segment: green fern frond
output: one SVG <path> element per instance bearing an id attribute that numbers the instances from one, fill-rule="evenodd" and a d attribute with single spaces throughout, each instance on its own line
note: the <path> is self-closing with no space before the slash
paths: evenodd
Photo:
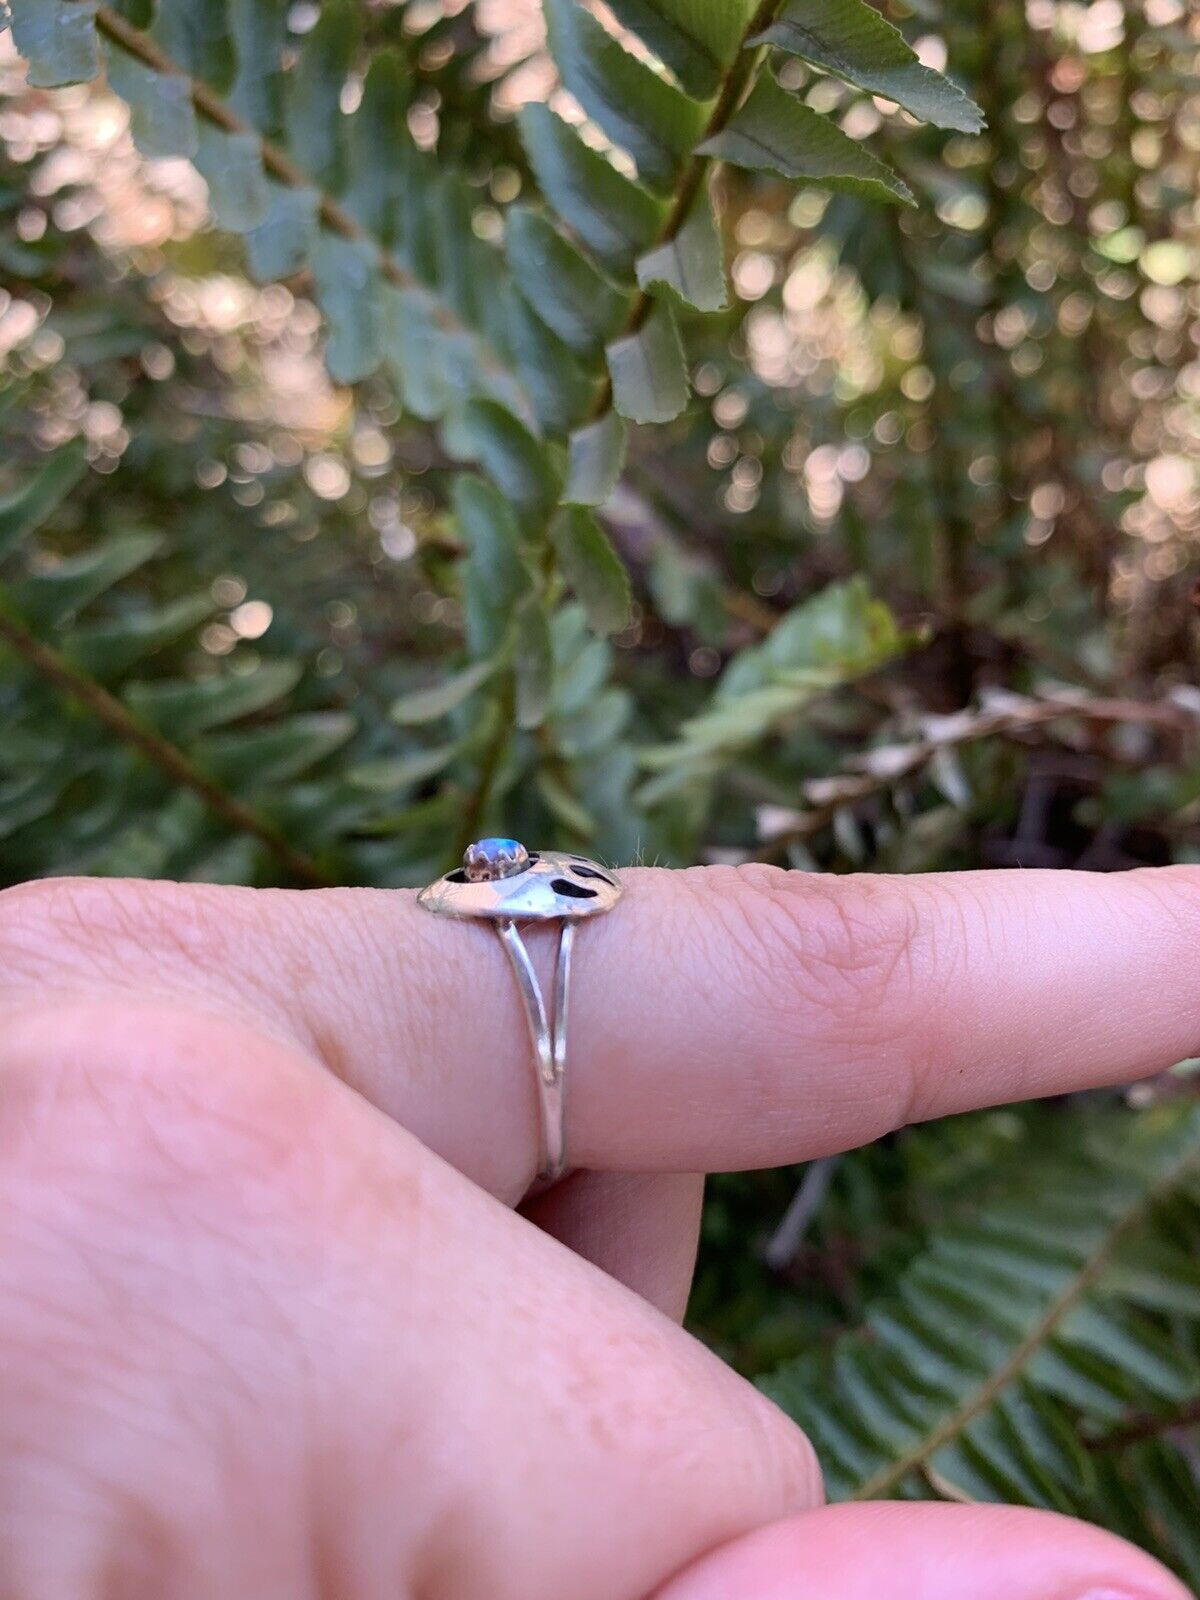
<path id="1" fill-rule="evenodd" d="M 722 244 L 706 182 L 715 159 L 905 199 L 908 191 L 873 156 L 772 78 L 765 39 L 786 22 L 783 0 L 727 6 L 718 18 L 692 0 L 639 0 L 616 13 L 651 55 L 643 60 L 576 0 L 545 0 L 549 48 L 565 86 L 634 169 L 629 177 L 576 128 L 540 104 L 525 107 L 520 128 L 542 203 L 512 211 L 502 248 L 475 232 L 476 195 L 466 176 L 417 146 L 406 124 L 412 88 L 405 62 L 390 48 L 372 54 L 354 109 L 343 111 L 345 83 L 361 62 L 360 11 L 352 3 L 327 4 L 298 46 L 289 38 L 282 11 L 265 0 L 210 0 L 201 11 L 181 0 L 133 8 L 64 0 L 22 0 L 12 21 L 36 85 L 78 82 L 106 69 L 110 86 L 130 103 L 133 136 L 147 154 L 188 156 L 206 178 L 216 224 L 244 237 L 249 268 L 263 279 L 308 270 L 327 325 L 326 361 L 335 379 L 355 383 L 385 367 L 406 407 L 438 427 L 442 449 L 488 476 L 521 514 L 519 559 L 530 567 L 518 639 L 543 645 L 513 652 L 504 673 L 486 675 L 493 708 L 519 703 L 521 726 L 540 728 L 551 699 L 550 617 L 565 582 L 604 630 L 619 629 L 629 590 L 606 531 L 582 508 L 555 519 L 557 505 L 600 505 L 619 478 L 626 439 L 621 421 L 667 423 L 686 407 L 690 381 L 677 316 L 719 311 L 726 302 Z M 869 28 L 864 0 L 838 0 L 809 30 L 843 76 L 873 92 L 881 81 L 912 86 L 915 99 L 944 110 L 956 92 L 919 65 L 900 35 Z M 464 611 L 475 618 L 496 607 L 492 568 L 477 550 L 462 565 Z M 470 814 L 486 814 L 511 730 L 505 715 L 483 757 Z M 474 629 L 476 646 L 494 654 L 497 640 Z"/>
<path id="2" fill-rule="evenodd" d="M 992 1176 L 987 1196 L 938 1228 L 900 1277 L 894 1296 L 870 1309 L 861 1330 L 843 1337 L 828 1354 L 802 1357 L 775 1373 L 763 1386 L 806 1430 L 820 1453 L 831 1498 L 936 1497 L 1014 1501 L 1078 1514 L 1127 1531 L 1194 1582 L 1200 1574 L 1200 1543 L 1195 1526 L 1171 1508 L 1192 1505 L 1200 1488 L 1200 1464 L 1189 1445 L 1200 1404 L 1200 1109 L 1186 1106 L 1077 1116 L 1069 1122 L 1073 1148 L 1047 1150 L 1043 1118 L 1031 1113 L 1029 1139 L 1039 1158 L 1014 1161 Z"/>
<path id="3" fill-rule="evenodd" d="M 202 679 L 140 677 L 161 653 L 189 640 L 214 609 L 211 597 L 196 593 L 161 605 L 142 595 L 117 608 L 104 603 L 160 549 L 161 540 L 143 533 L 113 534 L 64 559 L 31 547 L 30 540 L 80 476 L 80 451 L 71 446 L 51 456 L 0 504 L 0 526 L 5 564 L 0 570 L 0 658 L 3 667 L 4 758 L 0 758 L 0 830 L 6 879 L 44 870 L 49 857 L 58 871 L 172 872 L 180 876 L 208 875 L 207 860 L 223 838 L 249 840 L 259 861 L 249 873 L 310 886 L 332 881 L 328 853 L 337 840 L 325 830 L 295 826 L 295 786 L 321 769 L 324 759 L 354 736 L 354 721 L 343 713 L 295 714 L 287 706 L 302 669 L 291 661 L 267 661 L 248 672 L 224 670 Z M 54 851 L 47 851 L 46 829 L 57 829 Z"/>

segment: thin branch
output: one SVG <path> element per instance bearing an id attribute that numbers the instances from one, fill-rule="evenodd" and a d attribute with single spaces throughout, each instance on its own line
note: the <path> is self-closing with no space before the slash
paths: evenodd
<path id="1" fill-rule="evenodd" d="M 475 786 L 464 808 L 455 850 L 456 859 L 464 853 L 468 845 L 479 836 L 498 773 L 508 747 L 515 711 L 514 705 L 515 689 L 513 675 L 510 671 L 505 673 L 497 708 L 496 725 L 482 758 Z"/>
<path id="2" fill-rule="evenodd" d="M 147 34 L 134 27 L 108 5 L 98 7 L 95 23 L 101 33 L 153 71 L 184 79 L 196 113 L 231 134 L 249 134 L 259 139 L 264 170 L 287 187 L 318 189 L 318 214 L 325 227 L 347 239 L 367 242 L 375 249 L 381 274 L 401 288 L 421 287 L 346 210 L 316 186 L 290 156 L 243 120 L 205 84 L 186 73 Z M 784 0 L 761 0 L 745 29 L 732 65 L 721 84 L 703 133 L 706 140 L 725 128 L 740 103 L 766 50 L 749 48 L 749 41 L 769 27 Z M 502 708 L 500 722 L 484 753 L 478 779 L 462 816 L 460 849 L 478 833 L 509 741 L 511 714 Z M 683 225 L 712 164 L 710 158 L 696 152 L 685 163 L 657 242 L 670 242 Z M 632 300 L 625 331 L 634 333 L 645 323 L 654 299 L 642 290 Z M 596 396 L 591 415 L 601 417 L 612 405 L 611 379 L 606 374 Z M 448 308 L 438 301 L 434 318 L 448 331 L 470 331 Z M 764 626 L 763 616 L 755 614 L 757 626 Z"/>
<path id="3" fill-rule="evenodd" d="M 799 1185 L 780 1222 L 764 1249 L 764 1258 L 768 1266 L 780 1272 L 792 1262 L 826 1195 L 840 1157 L 828 1156 L 810 1162 Z"/>
<path id="4" fill-rule="evenodd" d="M 920 320 L 930 369 L 940 369 L 926 405 L 926 415 L 933 435 L 925 486 L 932 515 L 932 556 L 931 593 L 949 648 L 949 677 L 958 705 L 969 704 L 975 685 L 975 670 L 969 646 L 965 615 L 969 584 L 968 557 L 974 531 L 963 505 L 962 488 L 966 468 L 951 440 L 958 402 L 947 388 L 948 362 L 934 360 L 934 351 L 952 330 L 953 306 L 937 297 L 912 255 L 912 241 L 899 217 L 890 209 L 886 221 L 896 264 L 907 283 L 908 294 Z"/>
<path id="5" fill-rule="evenodd" d="M 700 142 L 706 142 L 724 129 L 738 108 L 767 47 L 751 49 L 748 42 L 768 29 L 782 7 L 783 0 L 761 0 L 742 35 L 735 58 L 719 89 Z M 715 164 L 712 158 L 697 151 L 692 154 L 683 169 L 656 244 L 660 246 L 673 240 L 687 219 L 694 201 L 708 172 Z M 644 325 L 654 305 L 654 296 L 640 289 L 632 300 L 622 336 L 634 334 Z M 611 379 L 606 376 L 592 407 L 590 418 L 596 420 L 608 411 L 612 404 Z"/>
<path id="6" fill-rule="evenodd" d="M 1104 1453 L 1119 1450 L 1147 1439 L 1154 1438 L 1175 1430 L 1193 1427 L 1200 1423 L 1200 1397 L 1195 1397 L 1164 1413 L 1133 1413 L 1127 1422 L 1102 1435 L 1084 1438 L 1081 1443 L 1088 1452 Z"/>
<path id="7" fill-rule="evenodd" d="M 404 269 L 377 240 L 332 197 L 320 189 L 291 157 L 238 115 L 206 85 L 181 69 L 147 34 L 134 27 L 109 6 L 101 5 L 96 12 L 96 25 L 100 32 L 148 68 L 186 81 L 190 100 L 197 114 L 231 134 L 251 135 L 259 140 L 264 170 L 285 187 L 311 189 L 318 193 L 318 215 L 324 227 L 346 239 L 365 242 L 375 250 L 379 270 L 386 279 L 402 289 L 421 289 L 430 295 L 429 288 Z M 464 811 L 461 850 L 476 835 L 507 745 L 512 704 L 505 710 L 502 704 L 499 726 L 484 755 L 476 787 Z M 431 295 L 434 301 L 433 318 L 447 332 L 468 334 L 482 347 L 483 363 L 493 371 L 507 371 L 477 331 L 469 328 L 444 302 Z M 119 702 L 112 703 L 122 716 L 127 716 Z M 282 837 L 278 837 L 278 846 L 289 849 Z"/>
<path id="8" fill-rule="evenodd" d="M 467 333 L 481 342 L 479 331 L 468 327 L 445 303 L 431 294 L 430 288 L 404 269 L 373 235 L 309 177 L 279 146 L 262 136 L 259 130 L 239 117 L 227 104 L 204 83 L 190 76 L 146 34 L 109 7 L 101 4 L 95 15 L 97 30 L 153 71 L 185 80 L 192 105 L 198 114 L 230 134 L 250 135 L 259 140 L 263 168 L 285 187 L 315 190 L 318 195 L 318 215 L 326 228 L 348 240 L 364 242 L 375 248 L 379 270 L 391 282 L 402 289 L 420 289 L 434 299 L 433 318 L 446 332 Z M 489 365 L 497 370 L 508 371 L 491 352 L 485 351 Z"/>
<path id="9" fill-rule="evenodd" d="M 970 1505 L 979 1503 L 967 1491 L 943 1474 L 934 1469 L 929 1462 L 924 1462 L 918 1471 L 937 1498 L 955 1503 Z"/>
<path id="10" fill-rule="evenodd" d="M 1171 732 L 1196 735 L 1200 727 L 1194 714 L 1168 703 L 1061 694 L 1030 698 L 1011 696 L 1012 704 L 950 714 L 942 733 L 889 748 L 890 760 L 881 760 L 881 751 L 869 752 L 830 777 L 808 781 L 803 791 L 812 804 L 766 841 L 773 854 L 824 829 L 843 806 L 857 804 L 911 779 L 941 751 L 957 748 L 988 737 L 1018 734 L 1055 720 L 1074 718 L 1103 725 L 1154 726 Z"/>
<path id="11" fill-rule="evenodd" d="M 135 748 L 177 784 L 199 795 L 219 819 L 232 829 L 256 838 L 276 859 L 294 881 L 309 887 L 328 886 L 332 881 L 311 857 L 292 846 L 277 826 L 222 789 L 215 779 L 150 725 L 133 715 L 124 704 L 101 685 L 80 671 L 59 652 L 35 636 L 18 617 L 0 607 L 0 637 L 42 677 L 76 701 L 125 743 Z"/>

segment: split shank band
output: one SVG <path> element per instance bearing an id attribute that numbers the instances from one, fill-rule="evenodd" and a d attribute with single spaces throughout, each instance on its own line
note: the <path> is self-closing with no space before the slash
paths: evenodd
<path id="1" fill-rule="evenodd" d="M 487 838 L 471 844 L 464 855 L 462 865 L 419 892 L 418 902 L 433 914 L 462 919 L 480 919 L 493 923 L 511 964 L 523 1004 L 532 1045 L 539 1106 L 539 1186 L 555 1181 L 566 1168 L 565 1103 L 570 977 L 576 922 L 609 911 L 621 896 L 620 884 L 606 868 L 582 856 L 557 852 L 531 852 L 515 839 Z M 517 924 L 530 921 L 553 922 L 559 925 L 559 943 L 550 1009 Z"/>

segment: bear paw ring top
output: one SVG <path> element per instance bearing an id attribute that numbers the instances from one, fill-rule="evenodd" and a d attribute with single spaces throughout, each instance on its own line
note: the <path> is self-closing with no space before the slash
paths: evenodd
<path id="1" fill-rule="evenodd" d="M 419 892 L 419 903 L 434 914 L 463 919 L 483 919 L 493 923 L 510 960 L 524 1006 L 533 1047 L 539 1100 L 540 1148 L 538 1176 L 541 1187 L 561 1176 L 566 1166 L 564 1111 L 569 989 L 575 922 L 609 911 L 621 896 L 621 885 L 607 869 L 583 856 L 556 852 L 531 852 L 514 839 L 488 838 L 469 845 L 461 865 Z M 537 976 L 517 923 L 530 921 L 557 922 L 560 928 L 552 1012 L 548 1011 Z"/>

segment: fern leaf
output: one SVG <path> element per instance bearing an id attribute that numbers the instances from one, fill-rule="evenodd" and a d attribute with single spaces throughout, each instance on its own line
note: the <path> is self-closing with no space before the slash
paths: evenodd
<path id="1" fill-rule="evenodd" d="M 1112 1111 L 1074 1120 L 1075 1146 L 1013 1167 L 1001 1192 L 937 1229 L 901 1278 L 893 1297 L 869 1310 L 863 1330 L 844 1336 L 829 1355 L 804 1356 L 775 1373 L 763 1386 L 812 1436 L 834 1499 L 938 1494 L 1048 1506 L 1118 1526 L 1131 1526 L 1121 1506 L 1130 1483 L 1157 1482 L 1162 1515 L 1130 1527 L 1133 1535 L 1195 1582 L 1200 1567 L 1194 1530 L 1168 1506 L 1193 1504 L 1200 1481 L 1195 1462 L 1171 1439 L 1200 1407 L 1200 1346 L 1195 1339 L 1194 1246 L 1200 1210 L 1188 1187 L 1200 1172 L 1200 1109 L 1184 1106 L 1140 1114 Z M 1148 1255 L 1157 1265 L 1153 1275 L 1137 1270 Z"/>

